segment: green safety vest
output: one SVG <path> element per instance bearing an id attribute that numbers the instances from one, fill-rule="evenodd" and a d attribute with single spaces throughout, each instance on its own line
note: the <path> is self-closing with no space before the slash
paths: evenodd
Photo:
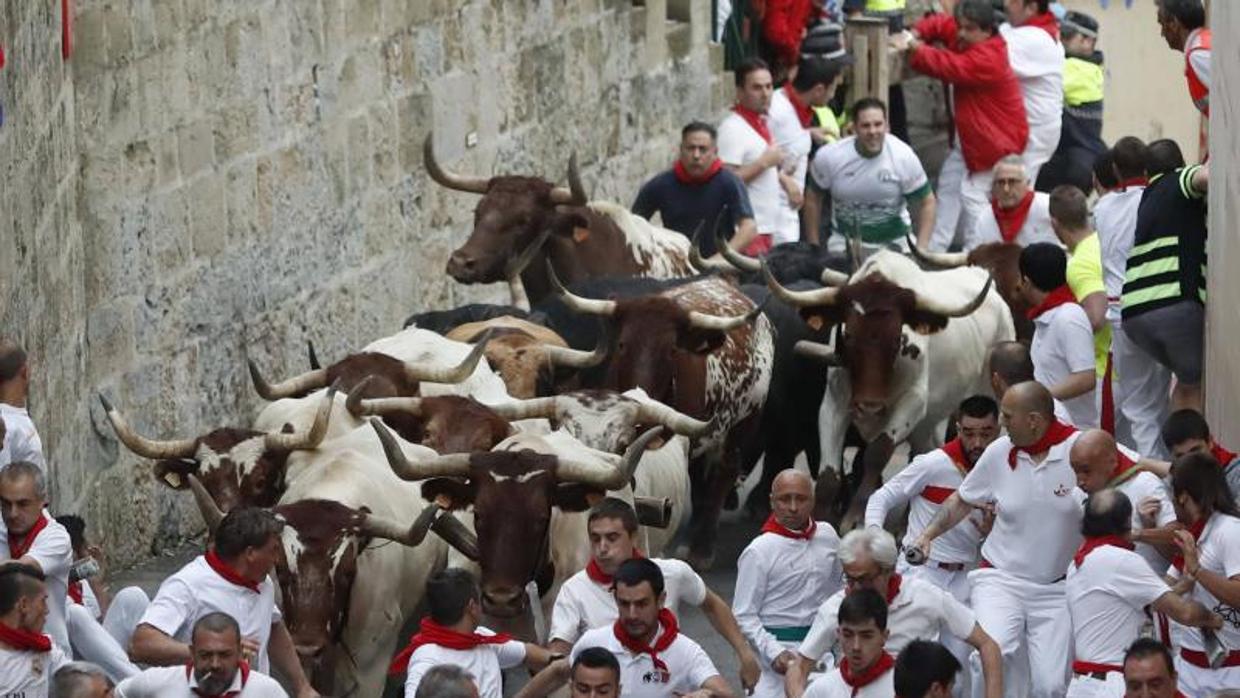
<path id="1" fill-rule="evenodd" d="M 870 13 L 886 13 L 903 12 L 906 6 L 906 0 L 866 0 L 865 12 Z"/>
<path id="2" fill-rule="evenodd" d="M 1104 91 L 1104 71 L 1102 66 L 1090 61 L 1079 58 L 1070 57 L 1065 60 L 1063 72 L 1063 80 L 1065 104 L 1070 107 L 1077 107 L 1085 104 L 1103 101 Z"/>

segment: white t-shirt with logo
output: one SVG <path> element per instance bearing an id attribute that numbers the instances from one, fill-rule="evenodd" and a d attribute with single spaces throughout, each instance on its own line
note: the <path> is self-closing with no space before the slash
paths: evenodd
<path id="1" fill-rule="evenodd" d="M 1240 518 L 1218 513 L 1211 516 L 1198 541 L 1198 556 L 1200 567 L 1230 579 L 1240 575 Z M 1223 627 L 1215 633 L 1225 648 L 1231 651 L 1240 650 L 1240 609 L 1225 605 L 1199 582 L 1192 587 L 1191 598 L 1224 618 Z M 1184 648 L 1200 651 L 1204 649 L 1200 629 L 1180 626 L 1178 635 Z"/>
<path id="2" fill-rule="evenodd" d="M 573 643 L 587 630 L 611 625 L 618 617 L 618 611 L 610 588 L 592 581 L 585 570 L 581 570 L 563 583 L 555 601 L 548 638 Z M 666 597 L 664 607 L 679 615 L 679 609 L 682 605 L 699 606 L 705 601 L 707 589 L 703 580 L 689 565 L 680 560 L 668 559 L 651 559 L 663 572 Z"/>
<path id="3" fill-rule="evenodd" d="M 67 652 L 70 648 L 66 623 L 66 607 L 69 570 L 72 564 L 72 549 L 69 535 L 66 529 L 52 518 L 48 517 L 46 526 L 38 533 L 26 555 L 36 560 L 43 572 L 48 595 L 48 614 L 44 626 L 44 632 L 51 637 L 54 643 Z M 0 562 L 10 559 L 7 530 L 0 525 Z"/>
<path id="4" fill-rule="evenodd" d="M 1065 586 L 1074 635 L 1076 660 L 1104 664 L 1121 665 L 1127 648 L 1137 639 L 1146 620 L 1144 608 L 1171 590 L 1167 584 L 1151 570 L 1145 560 L 1135 552 L 1120 547 L 1107 545 L 1096 548 L 1087 555 L 1080 567 L 1073 563 L 1069 569 Z"/>
<path id="5" fill-rule="evenodd" d="M 1074 372 L 1096 372 L 1093 329 L 1083 308 L 1078 303 L 1065 303 L 1042 313 L 1034 321 L 1035 331 L 1030 348 L 1030 355 L 1034 368 L 1034 379 L 1044 386 L 1051 387 L 1061 382 Z M 1099 423 L 1094 390 L 1062 401 L 1072 425 L 1082 430 L 1097 427 Z"/>
<path id="6" fill-rule="evenodd" d="M 0 696 L 18 698 L 48 698 L 50 678 L 58 668 L 69 661 L 64 651 L 54 644 L 49 652 L 37 652 L 12 649 L 6 646 L 0 648 Z"/>
<path id="7" fill-rule="evenodd" d="M 859 153 L 856 136 L 852 136 L 819 148 L 809 170 L 819 187 L 830 191 L 834 219 L 839 230 L 850 237 L 855 237 L 859 230 L 863 241 L 879 243 L 902 239 L 912 225 L 906 199 L 930 193 L 929 182 L 921 162 L 911 147 L 893 135 L 886 134 L 881 152 L 870 158 Z"/>
<path id="8" fill-rule="evenodd" d="M 707 653 L 694 641 L 680 633 L 666 650 L 658 653 L 660 659 L 667 667 L 666 674 L 656 669 L 649 654 L 644 653 L 635 655 L 625 648 L 616 637 L 612 625 L 591 630 L 582 635 L 571 651 L 570 662 L 574 661 L 583 650 L 593 647 L 601 647 L 612 653 L 621 665 L 620 682 L 625 698 L 668 698 L 700 689 L 707 680 L 720 675 Z M 662 625 L 657 633 L 662 633 Z"/>
<path id="9" fill-rule="evenodd" d="M 717 142 L 719 157 L 725 164 L 738 167 L 757 160 L 770 146 L 748 123 L 744 118 L 734 112 L 730 112 L 719 125 Z M 780 228 L 781 187 L 778 176 L 778 165 L 764 170 L 746 184 L 758 233 L 775 235 Z"/>
<path id="10" fill-rule="evenodd" d="M 523 642 L 512 640 L 501 644 L 483 644 L 469 650 L 457 650 L 429 644 L 418 647 L 413 653 L 408 664 L 404 693 L 407 698 L 413 698 L 424 675 L 436 665 L 447 664 L 459 667 L 469 672 L 473 677 L 481 698 L 503 698 L 501 670 L 520 665 L 526 659 L 526 648 Z M 476 629 L 478 635 L 495 635 L 490 629 L 481 626 Z"/>

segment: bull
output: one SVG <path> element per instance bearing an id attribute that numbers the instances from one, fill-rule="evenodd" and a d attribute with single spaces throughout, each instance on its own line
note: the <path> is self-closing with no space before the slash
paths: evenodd
<path id="1" fill-rule="evenodd" d="M 942 444 L 944 427 L 955 406 L 967 395 L 990 392 L 984 364 L 988 347 L 1014 337 L 1010 311 L 992 287 L 994 280 L 979 268 L 925 273 L 903 254 L 882 251 L 870 257 L 845 285 L 810 291 L 790 291 L 767 274 L 768 287 L 784 301 L 799 308 L 807 324 L 817 329 L 833 326 L 839 328 L 835 349 L 819 342 L 800 342 L 797 350 L 841 368 L 831 372 L 819 414 L 821 455 L 828 466 L 818 480 L 820 513 L 834 487 L 834 473 L 842 470 L 843 444 L 848 427 L 853 424 L 867 445 L 860 481 L 840 528 L 846 528 L 859 516 L 861 506 L 877 484 L 896 444 L 907 440 L 913 454 L 930 450 Z"/>
<path id="2" fill-rule="evenodd" d="M 1032 339 L 1034 328 L 1033 322 L 1026 316 L 1031 307 L 1019 291 L 1020 280 L 1019 259 L 1023 247 L 1015 243 L 999 242 L 987 243 L 965 252 L 931 252 L 921 250 L 910 236 L 909 247 L 911 255 L 927 268 L 933 270 L 947 270 L 970 266 L 987 270 L 995 280 L 995 287 L 1010 309 L 1017 339 L 1028 344 Z"/>
<path id="3" fill-rule="evenodd" d="M 594 351 L 571 349 L 559 335 L 549 328 L 518 318 L 504 316 L 461 325 L 445 333 L 449 339 L 467 343 L 477 342 L 484 337 L 490 337 L 484 352 L 489 364 L 503 381 L 510 397 L 526 399 L 558 392 L 565 380 L 557 380 L 557 369 L 568 370 L 575 376 L 575 370 L 597 366 L 606 358 L 607 345 L 601 341 Z"/>

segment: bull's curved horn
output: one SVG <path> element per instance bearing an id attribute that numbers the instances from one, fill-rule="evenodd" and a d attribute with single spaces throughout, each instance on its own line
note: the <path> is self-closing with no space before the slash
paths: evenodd
<path id="1" fill-rule="evenodd" d="M 715 418 L 708 422 L 700 421 L 680 412 L 665 404 L 641 401 L 639 404 L 638 421 L 647 424 L 661 424 L 677 434 L 693 438 L 700 437 L 711 431 L 715 426 Z"/>
<path id="2" fill-rule="evenodd" d="M 394 541 L 412 547 L 419 545 L 425 538 L 442 509 L 434 504 L 427 505 L 414 522 L 407 526 L 395 520 L 377 515 L 367 511 L 359 511 L 353 524 L 354 531 L 360 535 Z"/>
<path id="3" fill-rule="evenodd" d="M 779 299 L 793 306 L 801 307 L 834 305 L 839 289 L 830 287 L 809 291 L 793 291 L 786 288 L 779 283 L 771 273 L 767 264 L 763 262 L 761 266 L 762 273 L 766 284 Z"/>
<path id="4" fill-rule="evenodd" d="M 439 184 L 448 188 L 470 193 L 485 194 L 489 187 L 490 179 L 481 177 L 460 175 L 448 172 L 441 168 L 434 153 L 433 140 L 433 134 L 428 133 L 423 146 L 424 163 L 431 178 Z"/>
<path id="5" fill-rule="evenodd" d="M 596 346 L 592 351 L 579 350 L 547 344 L 541 345 L 551 365 L 569 368 L 591 368 L 604 362 L 608 357 L 610 350 L 610 340 L 606 325 L 604 322 L 603 328 L 597 341 Z"/>
<path id="6" fill-rule="evenodd" d="M 650 443 L 661 434 L 663 427 L 657 426 L 649 429 L 632 442 L 615 466 L 601 467 L 594 463 L 565 458 L 559 458 L 557 462 L 557 477 L 562 481 L 571 481 L 607 490 L 617 490 L 629 485 L 642 456 Z"/>
<path id="7" fill-rule="evenodd" d="M 353 417 L 360 417 L 368 415 L 382 415 L 392 413 L 407 413 L 417 416 L 421 416 L 422 397 L 398 397 L 363 399 L 364 389 L 372 380 L 374 376 L 367 376 L 353 387 L 346 400 L 346 408 Z"/>
<path id="8" fill-rule="evenodd" d="M 697 272 L 705 274 L 713 271 L 726 272 L 734 271 L 733 267 L 725 262 L 712 259 L 708 260 L 702 257 L 699 245 L 699 238 L 705 221 L 701 220 L 698 224 L 690 238 L 689 253 L 688 259 L 690 264 Z"/>
<path id="9" fill-rule="evenodd" d="M 568 164 L 567 177 L 569 186 L 567 190 L 562 187 L 554 187 L 551 194 L 553 203 L 561 205 L 584 206 L 588 203 L 589 198 L 585 191 L 580 175 L 576 151 L 570 155 Z"/>
<path id="10" fill-rule="evenodd" d="M 145 458 L 158 459 L 188 458 L 194 454 L 197 446 L 197 439 L 153 440 L 145 437 L 132 430 L 123 416 L 101 393 L 99 397 L 105 412 L 119 439 L 130 451 Z"/>
<path id="11" fill-rule="evenodd" d="M 247 360 L 251 379 L 257 393 L 268 402 L 301 394 L 326 386 L 328 377 L 326 369 L 314 369 L 274 385 L 269 383 L 262 375 L 255 361 L 251 358 Z"/>
<path id="12" fill-rule="evenodd" d="M 724 259 L 728 262 L 730 266 L 744 272 L 754 273 L 759 271 L 761 267 L 761 261 L 746 255 L 731 248 L 728 243 L 719 232 L 718 228 L 716 228 L 716 242 L 717 248 Z"/>
<path id="13" fill-rule="evenodd" d="M 187 482 L 210 534 L 214 534 L 225 515 L 195 474 L 186 474 Z"/>
<path id="14" fill-rule="evenodd" d="M 306 450 L 316 448 L 323 440 L 327 431 L 332 407 L 337 389 L 335 384 L 327 390 L 324 399 L 315 415 L 315 418 L 309 430 L 303 434 L 276 432 L 269 432 L 265 435 L 264 442 L 267 449 L 278 451 Z"/>
<path id="15" fill-rule="evenodd" d="M 564 286 L 556 274 L 553 263 L 548 259 L 546 263 L 547 274 L 554 293 L 560 296 L 563 301 L 570 309 L 580 313 L 608 316 L 613 315 L 616 309 L 616 302 L 611 300 L 588 299 L 569 292 Z"/>
<path id="16" fill-rule="evenodd" d="M 850 278 L 849 275 L 826 266 L 822 271 L 820 277 L 820 281 L 824 286 L 833 287 L 843 286 L 847 284 Z"/>
<path id="17" fill-rule="evenodd" d="M 831 347 L 825 344 L 808 340 L 798 340 L 794 346 L 794 353 L 801 356 L 819 361 L 831 366 L 838 366 L 840 365 L 837 357 Z"/>
<path id="18" fill-rule="evenodd" d="M 395 474 L 402 479 L 413 481 L 436 477 L 460 477 L 468 474 L 470 454 L 465 453 L 445 455 L 411 461 L 407 458 L 392 434 L 379 420 L 371 420 L 370 424 L 375 431 L 380 441 L 389 465 Z"/>
<path id="19" fill-rule="evenodd" d="M 405 367 L 406 375 L 412 380 L 449 384 L 463 382 L 470 377 L 484 354 L 485 348 L 493 333 L 493 328 L 488 328 L 477 339 L 468 355 L 458 365 L 451 367 L 426 368 L 406 363 Z"/>
<path id="20" fill-rule="evenodd" d="M 486 406 L 507 421 L 544 418 L 551 419 L 557 416 L 560 411 L 559 397 L 545 397 L 512 401 L 499 404 L 488 405 Z"/>
<path id="21" fill-rule="evenodd" d="M 308 361 L 310 369 L 315 370 L 321 369 L 322 367 L 318 357 L 312 340 L 308 339 L 306 341 L 307 347 Z"/>
<path id="22" fill-rule="evenodd" d="M 964 305 L 956 307 L 947 306 L 924 297 L 920 294 L 917 295 L 917 306 L 919 310 L 956 318 L 967 316 L 976 310 L 983 304 L 994 281 L 993 277 L 988 275 L 987 281 L 977 296 Z"/>
<path id="23" fill-rule="evenodd" d="M 724 331 L 730 331 L 751 323 L 760 315 L 763 309 L 763 305 L 756 305 L 754 309 L 742 315 L 729 317 L 713 315 L 696 311 L 687 311 L 688 319 L 691 326 L 701 329 Z"/>
<path id="24" fill-rule="evenodd" d="M 905 234 L 911 257 L 929 267 L 940 269 L 949 269 L 968 266 L 968 252 L 947 253 L 943 252 L 933 252 L 922 250 L 918 245 L 916 240 L 910 232 Z"/>

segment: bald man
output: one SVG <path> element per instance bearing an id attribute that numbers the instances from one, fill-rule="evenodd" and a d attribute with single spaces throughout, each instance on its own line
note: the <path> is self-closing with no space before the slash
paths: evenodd
<path id="1" fill-rule="evenodd" d="M 991 387 L 996 400 L 1001 400 L 1009 387 L 1019 383 L 1034 380 L 1034 369 L 1028 345 L 1018 341 L 1005 341 L 995 345 L 989 350 L 987 362 Z M 1055 416 L 1061 421 L 1068 422 L 1066 407 L 1056 399 L 1054 405 Z"/>
<path id="2" fill-rule="evenodd" d="M 1127 496 L 1132 505 L 1131 538 L 1136 545 L 1135 552 L 1145 559 L 1155 573 L 1160 575 L 1166 572 L 1171 558 L 1179 552 L 1174 547 L 1175 512 L 1167 489 L 1159 478 L 1146 470 L 1158 466 L 1161 462 L 1142 458 L 1136 453 L 1121 445 L 1105 430 L 1095 429 L 1082 432 L 1070 450 L 1070 461 L 1076 476 L 1078 486 L 1087 494 L 1091 495 L 1106 488 L 1113 488 Z"/>
<path id="3" fill-rule="evenodd" d="M 842 571 L 837 555 L 840 538 L 829 523 L 813 520 L 813 483 L 805 473 L 790 469 L 779 473 L 774 480 L 770 496 L 771 513 L 761 532 L 740 554 L 733 607 L 735 617 L 743 633 L 758 652 L 763 668 L 762 675 L 753 695 L 768 698 L 784 698 L 784 673 L 797 656 L 795 649 L 806 636 L 819 606 L 842 586 Z"/>
<path id="4" fill-rule="evenodd" d="M 1005 686 L 1029 686 L 1032 698 L 1062 697 L 1067 688 L 1070 668 L 1071 624 L 1065 600 L 1064 579 L 1070 561 L 1081 541 L 1080 525 L 1084 495 L 1078 488 L 1068 455 L 1079 432 L 1054 417 L 1054 401 L 1047 387 L 1031 381 L 1012 385 L 1002 397 L 1001 416 L 1008 433 L 992 442 L 917 541 L 923 559 L 933 559 L 931 544 L 940 535 L 963 521 L 975 507 L 993 508 L 996 512 L 994 527 L 982 546 L 980 568 L 969 574 L 973 606 L 982 629 L 998 643 L 1003 653 Z M 973 686 L 981 685 L 980 663 L 971 660 Z M 1022 651 L 1027 652 L 1028 664 L 1023 661 Z"/>

